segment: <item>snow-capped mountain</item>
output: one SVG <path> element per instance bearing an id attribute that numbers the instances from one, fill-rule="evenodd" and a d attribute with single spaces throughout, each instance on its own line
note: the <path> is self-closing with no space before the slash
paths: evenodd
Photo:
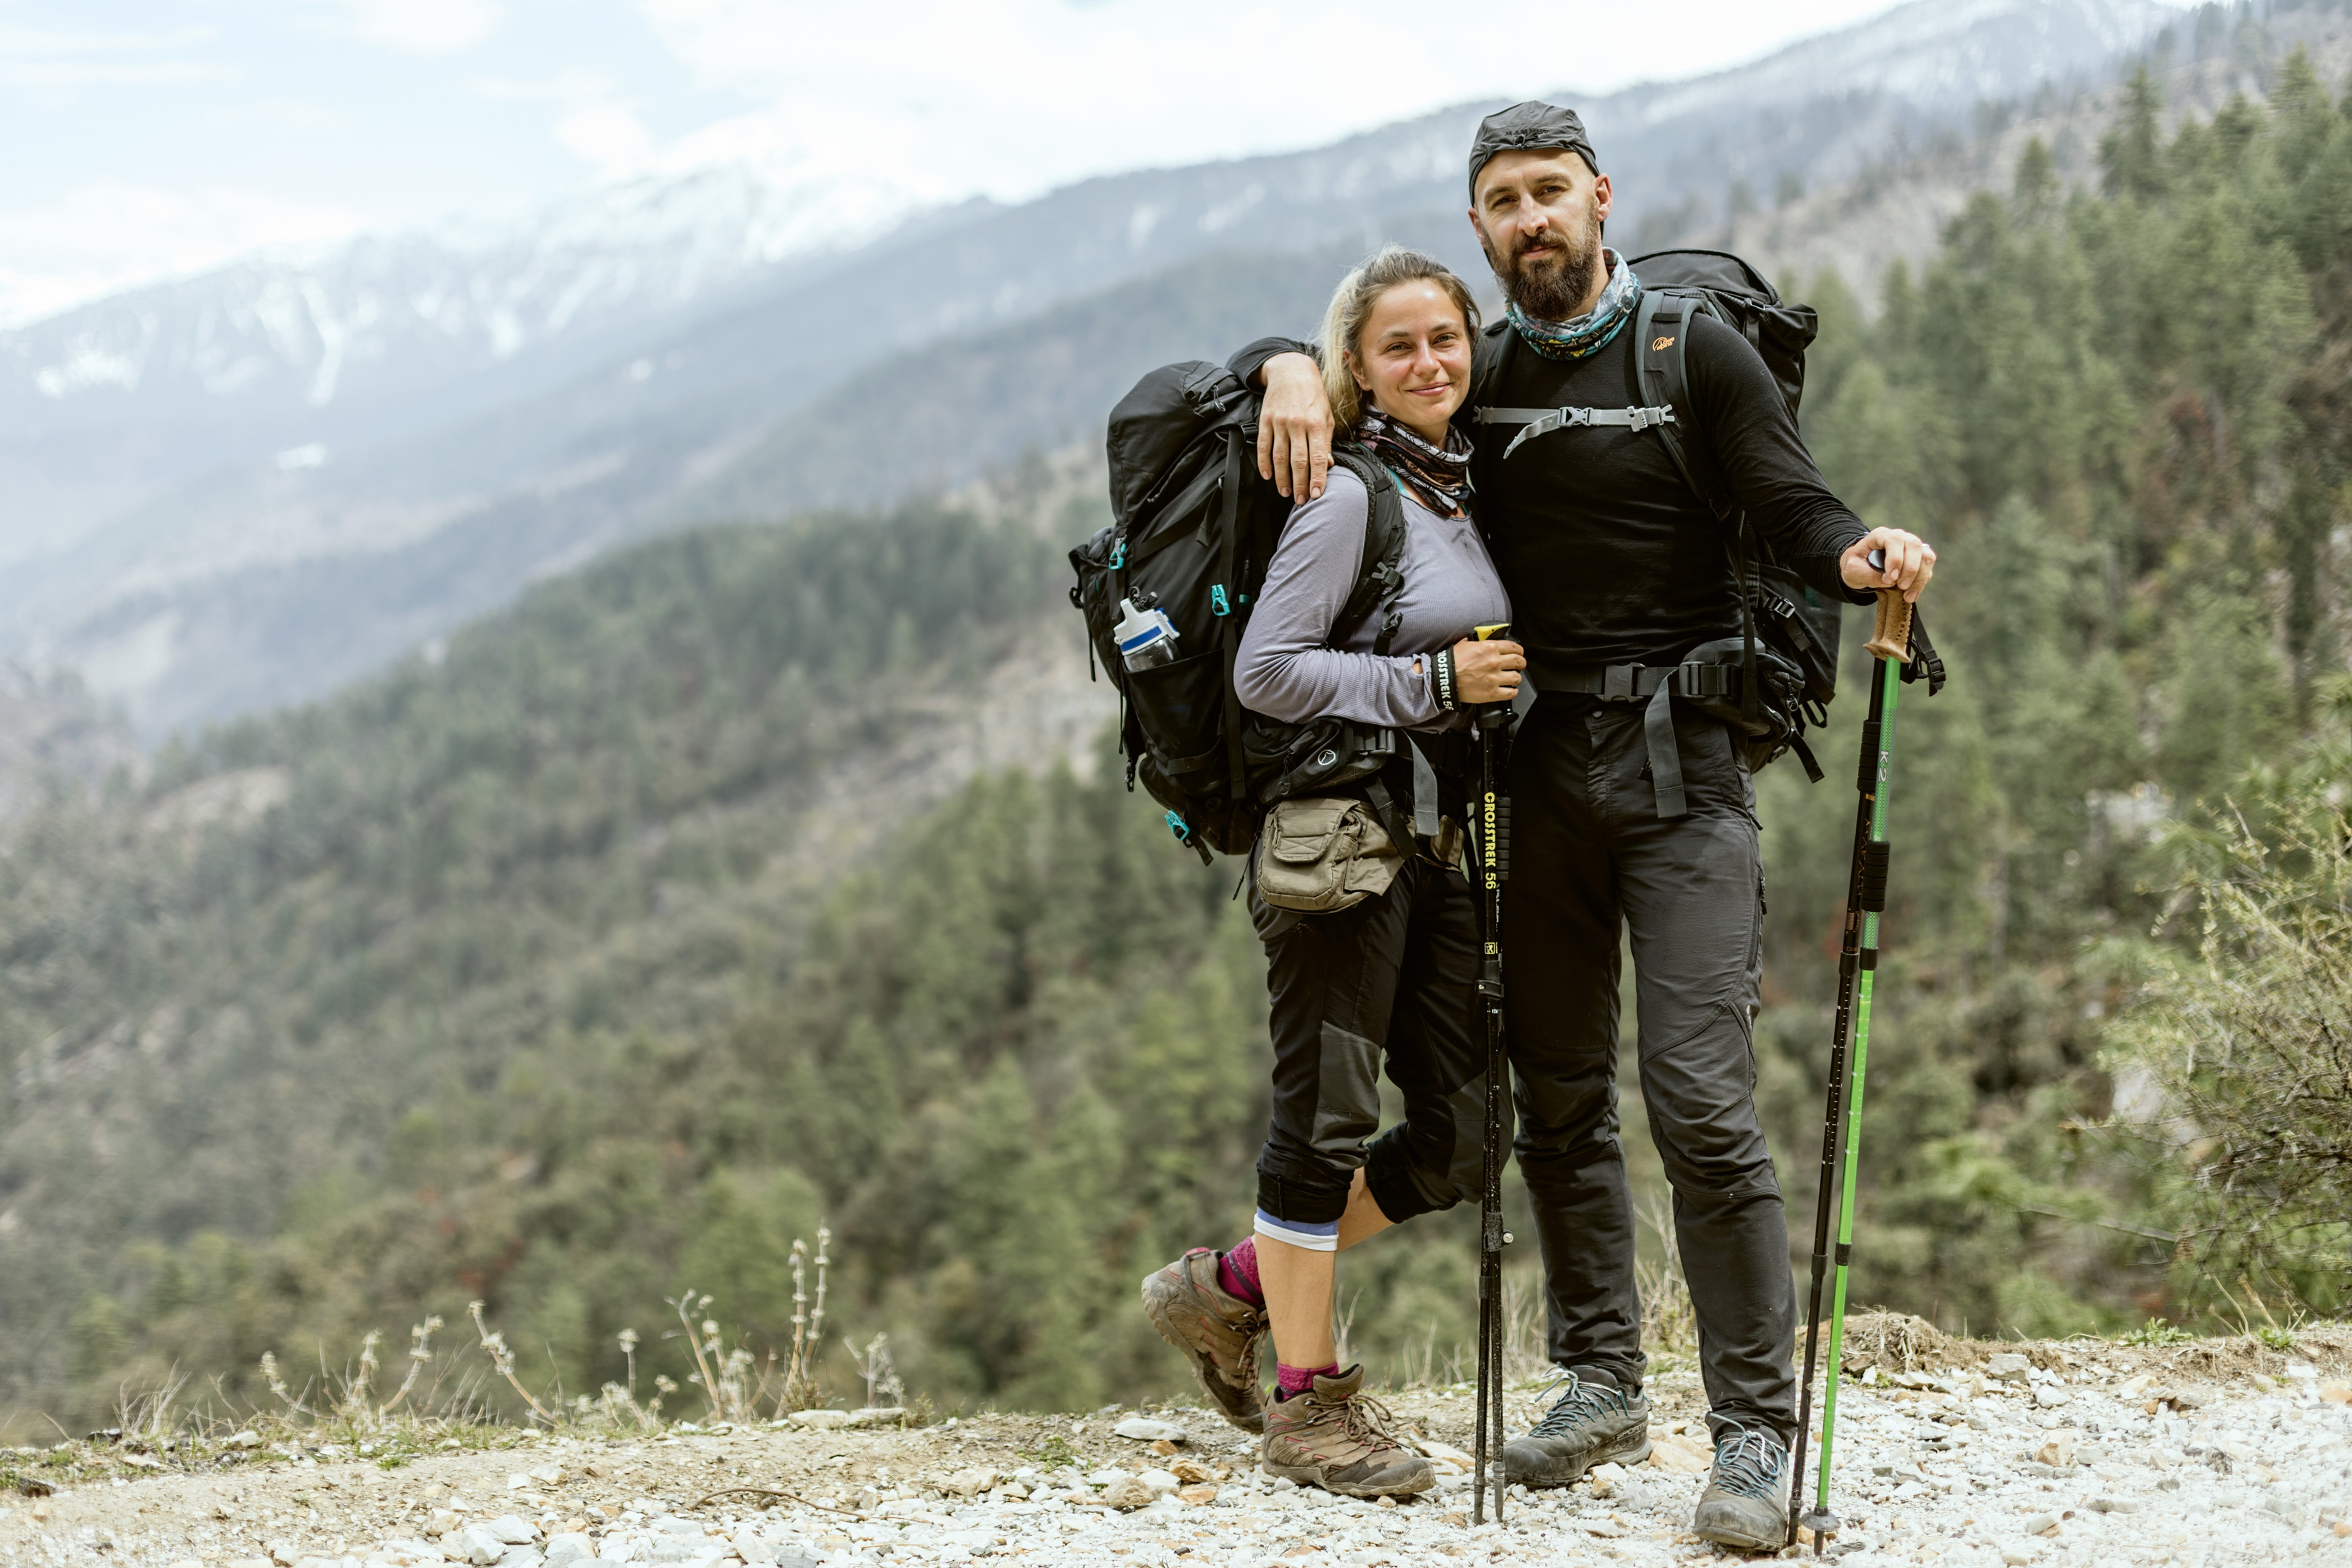
<path id="1" fill-rule="evenodd" d="M 1216 351 L 1267 327 L 1303 327 L 1338 261 L 1381 237 L 1409 237 L 1483 277 L 1462 216 L 1463 153 L 1483 105 L 1466 105 L 1306 152 L 1099 177 L 1008 208 L 806 158 L 759 115 L 712 129 L 644 168 L 514 220 L 369 238 L 309 256 L 260 256 L 202 277 L 124 293 L 0 335 L 0 648 L 76 665 L 152 733 L 327 689 L 619 540 L 679 523 L 878 500 L 1084 435 L 1124 381 L 1158 358 Z M 1612 234 L 1668 236 L 1789 178 L 1815 189 L 1969 122 L 1978 103 L 2111 76 L 2116 57 L 2177 15 L 2146 0 L 1914 0 L 1868 22 L 1716 75 L 1580 100 L 1621 197 Z"/>

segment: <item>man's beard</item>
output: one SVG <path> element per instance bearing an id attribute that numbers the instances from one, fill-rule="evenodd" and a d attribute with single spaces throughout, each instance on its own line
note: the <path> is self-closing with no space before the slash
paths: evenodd
<path id="1" fill-rule="evenodd" d="M 1525 315 L 1539 321 L 1565 321 L 1581 313 L 1600 278 L 1603 248 L 1601 222 L 1596 215 L 1590 216 L 1580 241 L 1566 235 L 1558 236 L 1556 254 L 1543 258 L 1515 255 L 1507 270 L 1496 263 L 1494 252 L 1489 247 L 1486 254 L 1506 295 Z"/>

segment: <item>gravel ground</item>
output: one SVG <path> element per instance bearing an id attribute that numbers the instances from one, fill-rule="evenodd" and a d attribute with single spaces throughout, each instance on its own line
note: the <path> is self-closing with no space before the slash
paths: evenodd
<path id="1" fill-rule="evenodd" d="M 1695 1374 L 1669 1369 L 1652 1377 L 1654 1462 L 1563 1490 L 1510 1499 L 1506 1524 L 1468 1524 L 1469 1479 L 1451 1463 L 1438 1491 L 1397 1507 L 1337 1500 L 1256 1475 L 1255 1442 L 1201 1409 L 1109 1410 L 1081 1416 L 981 1415 L 919 1429 L 676 1428 L 632 1438 L 508 1436 L 490 1447 L 415 1458 L 390 1468 L 333 1447 L 201 1446 L 156 1458 L 123 1454 L 105 1479 L 79 1462 L 79 1483 L 0 1509 L 0 1557 L 12 1563 L 97 1563 L 191 1568 L 436 1568 L 447 1562 L 548 1568 L 589 1559 L 726 1568 L 737 1562 L 872 1568 L 1013 1556 L 1033 1564 L 1213 1564 L 1220 1568 L 1495 1561 L 1668 1563 L 1727 1556 L 1687 1533 L 1706 1455 Z M 2236 1340 L 2149 1351 L 2093 1342 L 2001 1347 L 1947 1340 L 1919 1324 L 1906 1344 L 1859 1353 L 1841 1401 L 1833 1504 L 1845 1527 L 1827 1546 L 1855 1568 L 1898 1561 L 1975 1567 L 2266 1561 L 2352 1564 L 2352 1335 L 2333 1331 L 2282 1354 Z M 1389 1405 L 1440 1457 L 1470 1439 L 1472 1401 L 1466 1388 L 1400 1393 Z M 1181 1443 L 1131 1425 L 1138 1415 L 1182 1429 Z M 711 1496 L 730 1486 L 793 1494 Z M 1522 1428 L 1533 1402 L 1519 1394 L 1511 1415 Z"/>

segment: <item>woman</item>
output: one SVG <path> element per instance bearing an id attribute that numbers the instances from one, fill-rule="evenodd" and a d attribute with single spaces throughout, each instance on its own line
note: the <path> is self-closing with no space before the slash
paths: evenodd
<path id="1" fill-rule="evenodd" d="M 1484 1047 L 1475 1022 L 1480 937 L 1475 896 L 1458 863 L 1441 863 L 1427 838 L 1395 847 L 1376 872 L 1394 871 L 1384 890 L 1345 908 L 1305 914 L 1267 903 L 1265 857 L 1290 805 L 1320 806 L 1327 823 L 1344 803 L 1283 801 L 1252 856 L 1253 913 L 1268 952 L 1275 1066 L 1272 1127 L 1261 1155 L 1255 1233 L 1224 1254 L 1198 1248 L 1144 1281 L 1144 1302 L 1162 1337 L 1187 1353 L 1205 1390 L 1236 1426 L 1265 1432 L 1265 1471 L 1359 1498 L 1418 1493 L 1434 1482 L 1429 1462 L 1402 1445 L 1361 1391 L 1362 1369 L 1339 1369 L 1331 1331 L 1335 1255 L 1394 1224 L 1476 1195 L 1483 1188 Z M 1449 426 L 1468 391 L 1478 313 L 1465 286 L 1436 261 L 1390 247 L 1343 279 L 1327 312 L 1320 358 L 1339 426 L 1398 480 L 1409 527 L 1390 654 L 1372 652 L 1381 625 L 1365 624 L 1333 640 L 1334 623 L 1360 568 L 1370 497 L 1361 478 L 1335 465 L 1322 497 L 1299 504 L 1287 521 L 1237 655 L 1234 680 L 1243 703 L 1289 723 L 1339 718 L 1434 738 L 1468 724 L 1464 708 L 1514 697 L 1525 661 L 1516 643 L 1473 639 L 1473 627 L 1509 620 L 1507 600 L 1469 511 L 1469 442 Z M 1406 1099 L 1405 1121 L 1379 1134 L 1377 1073 L 1384 1051 L 1388 1076 Z M 1269 1321 L 1278 1361 L 1276 1400 L 1266 1406 L 1257 1384 L 1256 1338 Z M 1410 757 L 1381 776 L 1392 798 L 1411 798 Z"/>

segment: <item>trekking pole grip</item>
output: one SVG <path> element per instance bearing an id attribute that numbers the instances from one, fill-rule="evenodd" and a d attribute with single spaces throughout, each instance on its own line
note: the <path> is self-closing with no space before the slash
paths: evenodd
<path id="1" fill-rule="evenodd" d="M 1877 595 L 1874 632 L 1864 647 L 1873 658 L 1902 664 L 1909 660 L 1908 645 L 1912 608 L 1900 590 L 1880 590 Z"/>

